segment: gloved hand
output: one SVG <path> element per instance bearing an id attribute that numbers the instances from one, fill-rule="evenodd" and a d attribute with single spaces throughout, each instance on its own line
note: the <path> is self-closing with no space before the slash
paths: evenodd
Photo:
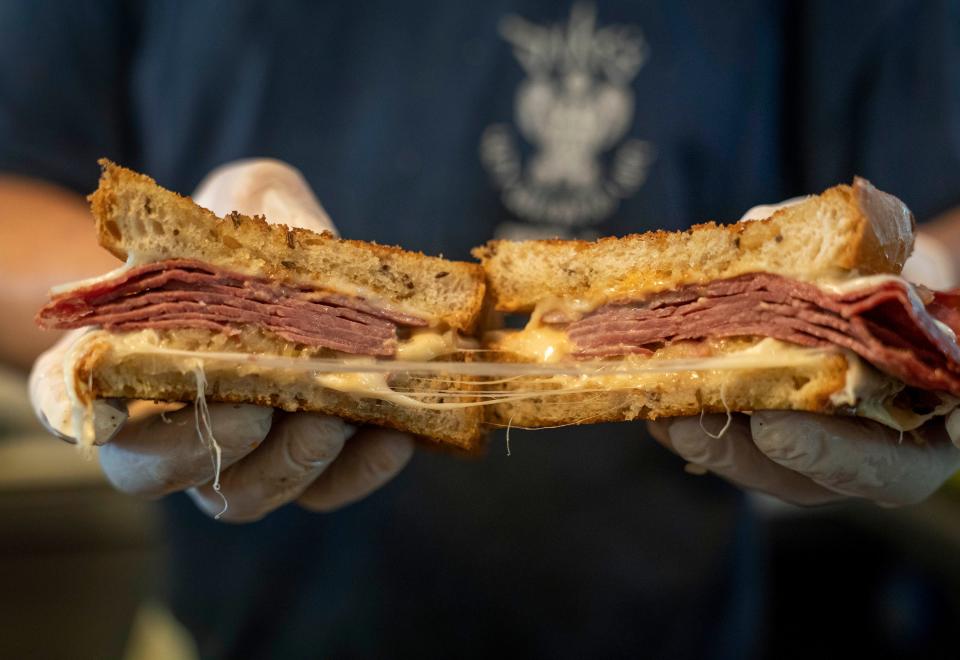
<path id="1" fill-rule="evenodd" d="M 744 488 L 760 491 L 795 504 L 815 505 L 852 497 L 863 498 L 890 506 L 918 503 L 936 491 L 960 466 L 960 408 L 941 421 L 933 420 L 916 433 L 903 435 L 872 420 L 786 411 L 758 411 L 751 415 L 735 414 L 729 419 L 724 415 L 659 420 L 648 424 L 651 433 L 659 442 L 694 466 L 693 471 L 710 471 Z M 957 284 L 952 262 L 933 238 L 919 235 L 914 254 L 903 269 L 906 278 L 941 290 Z M 781 205 L 751 208 L 742 220 L 766 218 Z"/>
<path id="2" fill-rule="evenodd" d="M 381 428 L 357 427 L 341 419 L 313 413 L 287 413 L 253 405 L 209 403 L 212 431 L 221 449 L 221 496 L 213 490 L 214 469 L 209 447 L 203 445 L 197 434 L 193 404 L 165 414 L 157 405 L 139 401 L 128 410 L 124 402 L 98 401 L 94 411 L 100 463 L 110 483 L 124 492 L 154 498 L 186 489 L 200 509 L 212 516 L 222 512 L 225 499 L 229 505 L 221 519 L 234 522 L 252 521 L 293 500 L 314 511 L 330 511 L 367 496 L 397 474 L 413 455 L 413 438 L 407 434 Z M 214 170 L 199 186 L 193 199 L 220 215 L 236 210 L 248 215 L 263 214 L 268 220 L 317 231 L 336 231 L 299 171 L 281 162 L 261 159 L 235 162 Z M 62 373 L 63 357 L 78 333 L 73 331 L 36 361 L 30 377 L 30 398 L 38 417 L 59 437 L 69 436 L 69 405 Z"/>

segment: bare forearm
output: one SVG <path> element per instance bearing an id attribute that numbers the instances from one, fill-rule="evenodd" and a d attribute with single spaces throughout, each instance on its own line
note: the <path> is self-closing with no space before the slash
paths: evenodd
<path id="1" fill-rule="evenodd" d="M 0 362 L 26 368 L 39 353 L 56 339 L 57 333 L 38 330 L 33 323 L 33 316 L 46 299 L 49 288 L 56 284 L 101 273 L 117 266 L 116 260 L 97 246 L 87 205 L 80 195 L 55 186 L 28 179 L 0 176 Z"/>

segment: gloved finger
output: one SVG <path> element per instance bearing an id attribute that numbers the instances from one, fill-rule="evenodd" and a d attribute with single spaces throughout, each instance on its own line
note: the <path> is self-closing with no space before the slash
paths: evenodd
<path id="1" fill-rule="evenodd" d="M 947 432 L 951 440 L 955 446 L 960 447 L 960 408 L 953 411 L 947 416 L 945 426 Z"/>
<path id="2" fill-rule="evenodd" d="M 923 442 L 918 443 L 911 434 L 902 434 L 878 423 L 858 418 L 777 411 L 764 411 L 753 414 L 751 424 L 754 440 L 762 452 L 778 464 L 807 476 L 817 483 L 837 493 L 870 499 L 886 505 L 903 505 L 921 501 L 938 489 L 946 479 L 960 468 L 960 450 L 952 444 L 942 423 L 934 423 L 922 428 Z"/>
<path id="3" fill-rule="evenodd" d="M 220 482 L 221 492 L 217 493 L 210 482 L 188 492 L 200 509 L 214 517 L 224 512 L 220 519 L 231 522 L 250 522 L 261 518 L 273 510 L 297 498 L 339 455 L 347 439 L 355 432 L 355 428 L 340 418 L 310 413 L 299 413 L 286 416 L 276 422 L 264 442 L 255 451 L 223 473 Z"/>
<path id="4" fill-rule="evenodd" d="M 74 406 L 67 392 L 67 386 L 64 376 L 64 361 L 70 351 L 87 329 L 78 329 L 63 336 L 59 341 L 36 360 L 31 371 L 28 383 L 29 397 L 36 416 L 43 426 L 56 436 L 69 442 L 76 442 L 77 431 L 74 427 Z M 93 406 L 94 443 L 101 444 L 107 442 L 115 435 L 128 417 L 124 402 L 117 400 L 95 400 Z"/>
<path id="5" fill-rule="evenodd" d="M 836 501 L 843 498 L 805 477 L 771 461 L 755 446 L 751 437 L 750 422 L 745 415 L 734 415 L 724 432 L 727 416 L 718 414 L 699 417 L 678 418 L 651 424 L 651 431 L 655 438 L 684 459 L 743 487 L 772 495 L 791 503 L 810 506 Z"/>
<path id="6" fill-rule="evenodd" d="M 248 159 L 235 161 L 217 168 L 207 175 L 195 191 L 193 198 L 197 203 L 222 216 L 234 211 L 249 215 L 264 215 L 268 221 L 318 231 L 329 231 L 336 234 L 336 229 L 302 174 L 295 168 L 279 160 L 267 159 Z"/>
<path id="7" fill-rule="evenodd" d="M 669 428 L 671 423 L 675 421 L 675 418 L 664 418 L 647 422 L 647 427 L 649 432 L 658 442 L 669 450 L 675 453 L 669 438 Z"/>
<path id="8" fill-rule="evenodd" d="M 758 205 L 751 208 L 742 215 L 739 222 L 746 222 L 756 220 L 760 220 L 768 218 L 781 209 L 798 204 L 808 199 L 808 196 L 801 196 L 787 199 L 779 203 Z"/>
<path id="9" fill-rule="evenodd" d="M 328 512 L 363 498 L 382 486 L 402 470 L 411 458 L 414 448 L 413 438 L 407 434 L 387 429 L 371 427 L 361 430 L 347 442 L 338 460 L 309 487 L 297 501 L 306 508 L 315 511 Z"/>
<path id="10" fill-rule="evenodd" d="M 950 289 L 956 286 L 960 278 L 954 257 L 949 248 L 939 239 L 928 233 L 918 232 L 915 237 L 913 250 L 904 264 L 901 275 L 905 279 L 916 284 L 921 284 L 935 290 L 943 290 Z"/>
<path id="11" fill-rule="evenodd" d="M 216 473 L 211 447 L 198 435 L 198 417 L 192 405 L 172 413 L 149 417 L 126 425 L 113 441 L 100 449 L 100 463 L 109 481 L 120 491 L 147 497 L 157 497 L 210 481 Z M 272 408 L 241 404 L 209 403 L 208 408 L 212 434 L 220 449 L 220 468 L 223 470 L 258 447 L 270 429 L 273 412 Z M 199 423 L 206 436 L 202 418 Z"/>

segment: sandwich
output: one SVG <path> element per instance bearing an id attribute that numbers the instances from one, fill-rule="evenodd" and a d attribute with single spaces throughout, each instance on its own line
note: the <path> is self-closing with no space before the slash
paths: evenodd
<path id="1" fill-rule="evenodd" d="M 913 246 L 914 218 L 901 201 L 859 178 L 776 212 L 767 219 L 728 225 L 702 224 L 683 232 L 657 232 L 593 241 L 492 241 L 473 251 L 481 264 L 461 263 L 271 223 L 234 212 L 221 218 L 141 175 L 104 160 L 99 188 L 89 197 L 100 244 L 125 263 L 106 275 L 55 288 L 36 319 L 43 328 L 86 328 L 68 352 L 62 369 L 74 416 L 52 423 L 91 443 L 94 401 L 115 398 L 178 402 L 223 401 L 333 414 L 356 422 L 387 426 L 470 452 L 480 447 L 486 424 L 532 428 L 725 412 L 788 410 L 861 416 L 907 432 L 960 404 L 960 291 L 940 292 L 907 282 L 900 274 Z M 529 315 L 522 329 L 503 329 L 503 315 Z M 470 338 L 481 332 L 482 346 Z"/>
<path id="2" fill-rule="evenodd" d="M 706 223 L 681 232 L 654 232 L 592 242 L 551 240 L 519 241 L 495 240 L 474 251 L 487 275 L 489 304 L 499 313 L 530 316 L 523 329 L 488 331 L 484 344 L 499 361 L 564 366 L 555 373 L 510 379 L 503 387 L 508 396 L 490 409 L 491 421 L 506 425 L 533 427 L 772 409 L 853 415 L 870 418 L 905 432 L 916 428 L 933 416 L 945 414 L 960 402 L 960 292 L 937 292 L 907 282 L 900 274 L 913 246 L 914 218 L 902 202 L 859 178 L 779 210 L 767 219 L 728 225 Z"/>
<path id="3" fill-rule="evenodd" d="M 102 159 L 99 187 L 89 198 L 100 244 L 125 263 L 109 274 L 56 288 L 36 319 L 43 328 L 91 328 L 71 347 L 63 370 L 68 393 L 75 405 L 77 434 L 92 436 L 92 401 L 113 398 L 189 402 L 200 399 L 271 406 L 290 411 L 313 411 L 396 429 L 471 451 L 481 439 L 482 408 L 463 404 L 466 379 L 436 371 L 424 375 L 400 368 L 404 364 L 463 360 L 463 338 L 475 329 L 484 299 L 484 276 L 478 265 L 441 259 L 390 247 L 267 223 L 264 218 L 232 213 L 222 218 L 135 172 Z M 363 371 L 365 364 L 397 364 L 397 371 Z"/>

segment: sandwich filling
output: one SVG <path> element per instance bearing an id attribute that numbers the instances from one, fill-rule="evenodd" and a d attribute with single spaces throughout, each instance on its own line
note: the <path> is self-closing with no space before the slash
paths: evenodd
<path id="1" fill-rule="evenodd" d="M 285 284 L 233 272 L 200 261 L 180 259 L 155 262 L 130 269 L 116 277 L 55 295 L 38 313 L 37 320 L 42 327 L 65 329 L 94 325 L 117 332 L 151 329 L 201 328 L 232 334 L 238 333 L 241 327 L 253 326 L 270 332 L 287 341 L 313 348 L 323 348 L 357 355 L 387 357 L 396 355 L 398 348 L 398 330 L 428 326 L 428 322 L 413 315 L 375 305 L 361 297 Z"/>
<path id="2" fill-rule="evenodd" d="M 851 290 L 827 291 L 815 285 L 768 273 L 754 273 L 656 293 L 639 300 L 609 303 L 585 314 L 562 310 L 544 310 L 539 323 L 567 333 L 573 358 L 607 358 L 633 354 L 650 355 L 660 346 L 677 341 L 738 336 L 770 337 L 797 345 L 818 348 L 836 347 L 851 350 L 883 372 L 920 389 L 942 391 L 960 397 L 960 353 L 955 336 L 960 330 L 960 292 L 933 292 L 892 276 Z"/>

